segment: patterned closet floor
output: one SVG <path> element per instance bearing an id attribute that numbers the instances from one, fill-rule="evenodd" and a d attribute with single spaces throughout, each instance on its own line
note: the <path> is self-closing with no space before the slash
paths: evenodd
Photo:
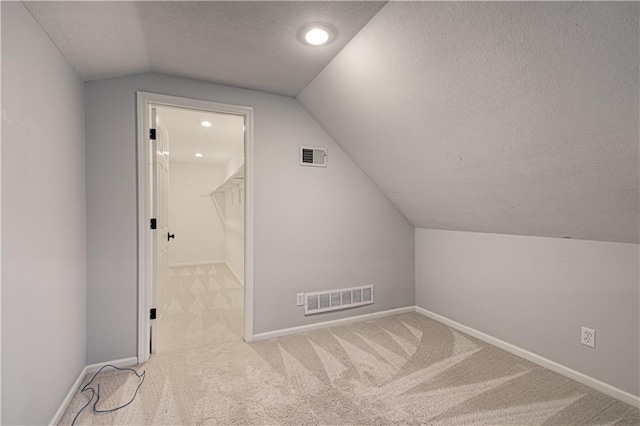
<path id="1" fill-rule="evenodd" d="M 158 288 L 158 297 L 160 308 L 158 315 L 158 352 L 191 345 L 212 344 L 218 342 L 236 341 L 243 338 L 243 317 L 244 287 L 225 264 L 203 264 L 195 266 L 171 267 L 169 273 L 168 288 Z"/>

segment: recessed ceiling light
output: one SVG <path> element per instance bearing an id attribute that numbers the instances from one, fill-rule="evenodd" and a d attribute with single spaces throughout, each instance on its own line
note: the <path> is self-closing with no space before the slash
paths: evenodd
<path id="1" fill-rule="evenodd" d="M 305 43 L 310 45 L 317 46 L 324 45 L 330 43 L 333 39 L 335 35 L 334 31 L 329 25 L 316 23 L 308 25 L 302 28 L 299 34 L 300 39 Z"/>
<path id="2" fill-rule="evenodd" d="M 194 156 L 198 158 L 204 157 L 203 156 L 203 154 L 201 153 L 194 153 Z"/>
<path id="3" fill-rule="evenodd" d="M 212 123 L 208 121 L 202 121 L 201 124 L 203 127 L 211 127 L 212 125 Z"/>

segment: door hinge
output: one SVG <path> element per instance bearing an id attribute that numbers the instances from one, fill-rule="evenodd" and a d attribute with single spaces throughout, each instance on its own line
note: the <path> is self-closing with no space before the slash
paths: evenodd
<path id="1" fill-rule="evenodd" d="M 156 129 L 150 129 L 149 136 L 151 140 L 156 140 Z"/>
<path id="2" fill-rule="evenodd" d="M 151 218 L 150 222 L 150 226 L 152 230 L 156 230 L 157 228 L 157 219 L 155 218 Z"/>
<path id="3" fill-rule="evenodd" d="M 155 320 L 156 318 L 156 308 L 151 308 L 150 311 L 150 318 L 151 320 Z"/>

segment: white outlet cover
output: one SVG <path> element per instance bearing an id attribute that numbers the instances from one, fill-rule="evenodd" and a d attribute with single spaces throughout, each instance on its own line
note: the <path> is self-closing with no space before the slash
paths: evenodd
<path id="1" fill-rule="evenodd" d="M 595 330 L 586 327 L 582 327 L 581 330 L 581 342 L 582 344 L 590 347 L 595 348 Z"/>
<path id="2" fill-rule="evenodd" d="M 297 293 L 297 306 L 304 306 L 304 293 Z"/>

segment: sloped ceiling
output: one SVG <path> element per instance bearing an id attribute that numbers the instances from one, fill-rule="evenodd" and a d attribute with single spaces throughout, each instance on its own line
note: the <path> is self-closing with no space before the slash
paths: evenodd
<path id="1" fill-rule="evenodd" d="M 387 4 L 297 97 L 416 227 L 638 243 L 639 195 L 639 64 L 638 3 L 550 3 L 403 2 Z"/>
<path id="2" fill-rule="evenodd" d="M 639 192 L 638 120 L 639 86 L 638 2 L 601 2 L 341 2 L 28 2 L 24 3 L 84 80 L 90 80 L 152 71 L 298 97 L 303 104 L 416 227 L 627 242 L 638 242 Z M 328 47 L 314 48 L 300 44 L 295 35 L 300 27 L 313 20 L 329 23 L 338 30 L 338 38 Z"/>
<path id="3" fill-rule="evenodd" d="M 280 2 L 260 1 L 256 2 L 232 1 L 74 1 L 68 2 L 45 1 L 41 2 L 24 2 L 26 6 L 81 77 L 87 81 L 148 72 L 154 72 L 248 88 L 292 96 L 304 88 L 382 6 L 384 2 L 338 2 L 306 1 Z M 298 29 L 314 21 L 332 25 L 338 32 L 330 45 L 318 47 L 303 45 L 297 38 Z"/>

